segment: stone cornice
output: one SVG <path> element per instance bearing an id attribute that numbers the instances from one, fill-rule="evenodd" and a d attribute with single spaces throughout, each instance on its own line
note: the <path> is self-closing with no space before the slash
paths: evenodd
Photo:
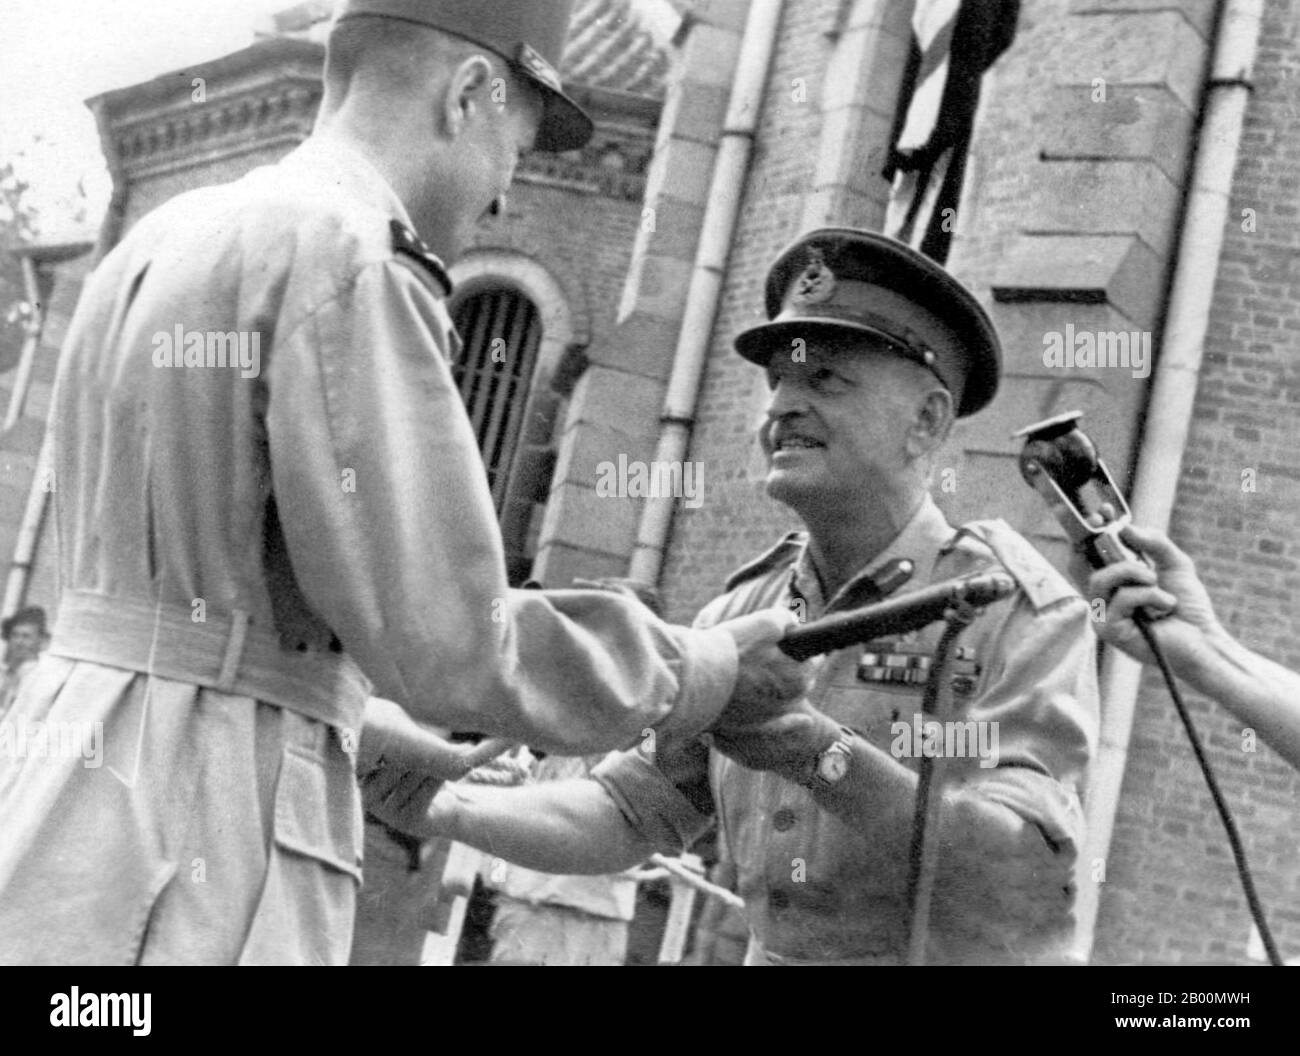
<path id="1" fill-rule="evenodd" d="M 110 169 L 133 181 L 277 146 L 289 150 L 310 133 L 322 95 L 321 72 L 323 49 L 316 43 L 275 37 L 219 59 L 106 94 L 89 101 L 105 129 Z M 574 85 L 573 96 L 591 113 L 598 127 L 592 141 L 583 150 L 560 155 L 532 154 L 526 158 L 516 178 L 521 182 L 635 201 L 642 200 L 661 104 L 658 100 L 605 89 Z M 204 81 L 206 100 L 194 101 L 192 83 L 198 77 Z"/>
<path id="2" fill-rule="evenodd" d="M 518 182 L 557 187 L 631 201 L 640 201 L 644 198 L 645 176 L 653 155 L 656 131 L 662 107 L 660 100 L 602 88 L 572 84 L 565 87 L 575 100 L 589 112 L 597 126 L 590 143 L 581 150 L 558 155 L 535 153 L 526 157 L 516 177 Z"/>
<path id="3" fill-rule="evenodd" d="M 646 173 L 653 154 L 653 134 L 640 130 L 598 125 L 591 142 L 582 151 L 557 154 L 534 153 L 527 156 L 515 176 L 517 183 L 555 187 L 630 201 L 640 201 L 644 197 Z"/>
<path id="4" fill-rule="evenodd" d="M 246 48 L 192 67 L 166 73 L 150 80 L 105 93 L 89 100 L 88 105 L 115 116 L 127 111 L 139 112 L 190 99 L 190 81 L 196 77 L 203 78 L 215 90 L 223 83 L 252 78 L 262 80 L 267 69 L 295 68 L 319 81 L 323 70 L 324 49 L 321 45 L 291 38 L 273 38 L 258 41 Z"/>
<path id="5" fill-rule="evenodd" d="M 105 146 L 115 155 L 108 159 L 110 169 L 134 179 L 192 167 L 212 160 L 277 146 L 290 149 L 310 132 L 322 94 L 321 74 L 324 50 L 319 44 L 291 39 L 269 39 L 221 58 L 102 95 L 89 101 L 106 133 Z M 194 79 L 203 79 L 204 101 L 194 100 Z"/>

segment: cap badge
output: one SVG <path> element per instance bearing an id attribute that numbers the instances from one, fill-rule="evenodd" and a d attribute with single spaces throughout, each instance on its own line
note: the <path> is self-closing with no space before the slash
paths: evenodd
<path id="1" fill-rule="evenodd" d="M 830 299 L 836 287 L 836 276 L 825 263 L 821 251 L 815 248 L 810 250 L 810 261 L 795 282 L 792 300 L 795 305 L 809 305 L 822 303 Z"/>
<path id="2" fill-rule="evenodd" d="M 520 43 L 516 55 L 517 64 L 532 74 L 548 87 L 557 92 L 563 91 L 560 76 L 553 66 L 535 49 L 526 43 Z"/>

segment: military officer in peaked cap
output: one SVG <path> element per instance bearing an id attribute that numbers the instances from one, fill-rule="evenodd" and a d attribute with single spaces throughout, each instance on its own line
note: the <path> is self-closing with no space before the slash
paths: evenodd
<path id="1" fill-rule="evenodd" d="M 321 112 L 311 138 L 282 161 L 227 185 L 184 193 L 137 223 L 88 280 L 64 349 L 53 413 L 62 594 L 50 649 L 16 699 L 10 719 L 101 724 L 103 767 L 50 758 L 0 758 L 0 963 L 341 963 L 347 959 L 360 874 L 362 818 L 354 769 L 364 708 L 371 692 L 399 704 L 360 735 L 361 768 L 369 781 L 407 735 L 402 708 L 427 721 L 521 739 L 547 750 L 586 753 L 635 743 L 647 726 L 668 732 L 769 721 L 800 696 L 801 673 L 773 647 L 788 621 L 766 614 L 707 631 L 669 627 L 609 591 L 512 592 L 475 439 L 448 366 L 459 345 L 445 303 L 452 287 L 444 265 L 505 190 L 524 151 L 580 148 L 592 123 L 563 91 L 557 71 L 570 6 L 566 0 L 345 0 L 328 41 Z M 400 811 L 403 799 L 386 780 L 376 810 Z M 259 356 L 226 362 L 231 332 Z"/>
<path id="2" fill-rule="evenodd" d="M 860 604 L 888 586 L 894 561 L 906 559 L 916 571 L 899 593 L 963 574 L 1000 569 L 1015 579 L 1016 592 L 979 615 L 962 638 L 951 688 L 970 733 L 929 747 L 915 735 L 939 627 L 830 654 L 818 661 L 808 699 L 821 720 L 816 735 L 770 733 L 739 762 L 722 736 L 655 753 L 625 752 L 594 770 L 593 779 L 529 790 L 442 788 L 430 813 L 430 828 L 531 868 L 607 872 L 623 868 L 656 850 L 679 853 L 717 816 L 751 933 L 747 964 L 897 964 L 906 957 L 910 922 L 907 875 L 919 756 L 946 748 L 948 761 L 927 956 L 930 963 L 1008 963 L 1055 957 L 1071 926 L 1073 863 L 1082 840 L 1080 792 L 1096 735 L 1098 701 L 1088 608 L 1063 577 L 1001 520 L 950 527 L 928 494 L 934 460 L 955 416 L 974 414 L 993 398 L 999 381 L 1000 353 L 996 332 L 977 300 L 941 267 L 908 247 L 874 232 L 833 227 L 810 232 L 781 254 L 768 274 L 767 321 L 738 335 L 736 349 L 766 371 L 771 393 L 760 441 L 768 459 L 767 492 L 797 513 L 805 526 L 735 573 L 695 622 L 702 627 L 772 606 L 797 607 L 811 620 Z"/>
<path id="3" fill-rule="evenodd" d="M 809 234 L 782 253 L 768 273 L 765 298 L 769 321 L 739 334 L 734 343 L 739 354 L 765 369 L 776 355 L 790 352 L 796 341 L 818 339 L 834 348 L 886 351 L 926 368 L 948 394 L 956 417 L 969 416 L 987 405 L 996 393 L 1001 365 L 1000 342 L 990 320 L 976 299 L 954 277 L 923 255 L 884 235 L 857 229 L 826 229 Z"/>

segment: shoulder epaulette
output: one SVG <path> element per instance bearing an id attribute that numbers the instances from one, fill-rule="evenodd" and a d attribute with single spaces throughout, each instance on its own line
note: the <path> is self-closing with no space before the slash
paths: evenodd
<path id="1" fill-rule="evenodd" d="M 415 233 L 399 220 L 395 218 L 390 223 L 394 250 L 414 261 L 425 271 L 430 274 L 441 287 L 445 296 L 450 296 L 453 288 L 453 284 L 442 260 Z"/>
<path id="2" fill-rule="evenodd" d="M 1002 566 L 1014 579 L 1037 610 L 1071 597 L 1078 597 L 1078 593 L 1065 577 L 1027 540 L 1001 519 L 967 523 L 961 526 L 947 549 L 955 548 L 964 537 L 973 537 L 990 550 Z"/>
<path id="3" fill-rule="evenodd" d="M 798 531 L 790 531 L 774 546 L 765 553 L 739 568 L 728 577 L 724 585 L 724 591 L 730 591 L 740 584 L 779 566 L 784 562 L 788 563 L 788 558 L 798 552 L 806 537 L 806 533 Z"/>

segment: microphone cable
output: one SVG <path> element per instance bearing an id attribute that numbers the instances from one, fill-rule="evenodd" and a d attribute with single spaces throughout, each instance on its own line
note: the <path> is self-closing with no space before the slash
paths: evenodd
<path id="1" fill-rule="evenodd" d="M 1250 912 L 1272 966 L 1285 966 L 1283 962 L 1264 914 L 1236 825 L 1212 771 L 1201 741 L 1164 652 L 1156 640 L 1149 618 L 1143 612 L 1134 612 L 1134 621 L 1152 653 L 1163 676 L 1225 830 Z"/>

